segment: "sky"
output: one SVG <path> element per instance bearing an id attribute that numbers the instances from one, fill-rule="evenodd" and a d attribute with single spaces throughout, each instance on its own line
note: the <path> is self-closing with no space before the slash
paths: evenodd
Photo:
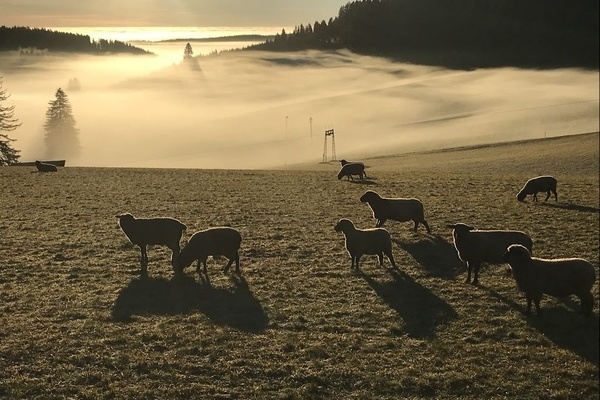
<path id="1" fill-rule="evenodd" d="M 227 26 L 231 27 L 258 26 L 294 26 L 324 20 L 337 16 L 340 7 L 350 1 L 348 0 L 169 0 L 44 0 L 0 0 L 0 25 L 13 26 L 47 27 L 128 26 Z"/>

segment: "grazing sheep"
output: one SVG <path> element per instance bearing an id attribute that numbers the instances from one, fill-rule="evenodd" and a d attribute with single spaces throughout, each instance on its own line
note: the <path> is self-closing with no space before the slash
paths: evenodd
<path id="1" fill-rule="evenodd" d="M 52 164 L 38 161 L 35 161 L 35 165 L 39 173 L 40 172 L 57 172 L 58 170 L 56 166 Z"/>
<path id="2" fill-rule="evenodd" d="M 175 263 L 177 272 L 183 272 L 183 270 L 197 260 L 197 271 L 200 275 L 200 263 L 203 263 L 203 273 L 207 274 L 207 265 L 206 263 L 208 256 L 225 256 L 229 261 L 224 269 L 224 273 L 228 271 L 234 261 L 236 264 L 236 273 L 240 272 L 239 254 L 238 253 L 242 239 L 241 234 L 235 229 L 228 227 L 214 227 L 194 233 L 177 258 Z"/>
<path id="3" fill-rule="evenodd" d="M 531 315 L 531 303 L 534 302 L 538 316 L 541 316 L 540 301 L 544 293 L 556 297 L 563 297 L 575 295 L 580 299 L 583 315 L 589 316 L 593 310 L 594 300 L 591 290 L 596 278 L 594 267 L 589 261 L 579 258 L 555 259 L 543 259 L 532 257 L 527 248 L 516 244 L 508 247 L 504 257 L 505 261 L 509 263 L 514 278 L 519 289 L 525 293 L 527 301 L 527 315 Z"/>
<path id="4" fill-rule="evenodd" d="M 391 237 L 388 231 L 382 228 L 364 229 L 357 229 L 351 220 L 347 219 L 340 219 L 334 228 L 336 232 L 342 232 L 345 237 L 345 246 L 352 260 L 351 268 L 359 269 L 359 262 L 362 255 L 378 255 L 380 266 L 383 266 L 383 255 L 386 255 L 394 268 L 396 267 L 392 251 Z"/>
<path id="5" fill-rule="evenodd" d="M 424 207 L 420 200 L 413 198 L 383 198 L 377 193 L 373 191 L 367 191 L 360 197 L 360 201 L 368 203 L 373 212 L 373 216 L 376 220 L 376 227 L 381 227 L 388 219 L 403 222 L 411 220 L 414 222 L 415 233 L 420 222 L 426 227 L 428 233 L 432 232 L 424 217 Z"/>
<path id="6" fill-rule="evenodd" d="M 338 179 L 342 179 L 342 177 L 346 176 L 348 180 L 352 179 L 353 181 L 352 175 L 358 175 L 362 179 L 367 177 L 364 164 L 360 163 L 347 163 L 342 166 L 338 174 Z"/>
<path id="7" fill-rule="evenodd" d="M 523 232 L 511 230 L 476 230 L 472 227 L 462 223 L 450 224 L 446 226 L 452 229 L 454 243 L 459 259 L 466 263 L 468 271 L 466 283 L 470 283 L 472 270 L 474 270 L 474 275 L 473 284 L 477 286 L 479 270 L 482 262 L 497 264 L 505 262 L 503 256 L 509 246 L 513 244 L 521 244 L 531 251 L 533 243 L 530 237 Z"/>
<path id="8" fill-rule="evenodd" d="M 136 218 L 130 213 L 115 215 L 119 220 L 119 225 L 132 244 L 137 245 L 141 251 L 141 265 L 142 273 L 146 273 L 148 264 L 147 249 L 147 245 L 165 245 L 172 251 L 171 264 L 175 269 L 175 259 L 180 251 L 180 241 L 183 233 L 186 229 L 186 225 L 175 219 L 171 218 Z"/>
<path id="9" fill-rule="evenodd" d="M 528 180 L 520 191 L 518 192 L 517 197 L 518 201 L 523 202 L 527 195 L 533 195 L 533 201 L 537 202 L 537 192 L 547 192 L 546 202 L 551 195 L 551 191 L 553 193 L 556 201 L 557 201 L 557 181 L 555 177 L 549 176 L 540 176 Z"/>

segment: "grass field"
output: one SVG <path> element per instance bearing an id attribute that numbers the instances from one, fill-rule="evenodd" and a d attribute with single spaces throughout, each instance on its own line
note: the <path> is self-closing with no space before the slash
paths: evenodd
<path id="1" fill-rule="evenodd" d="M 511 398 L 597 399 L 599 395 L 599 353 L 598 282 L 593 290 L 596 301 L 592 317 L 581 316 L 577 299 L 543 299 L 543 318 L 524 316 L 525 300 L 502 264 L 482 268 L 479 288 L 465 283 L 466 269 L 456 255 L 446 223 L 465 222 L 480 228 L 507 228 L 524 230 L 534 239 L 534 254 L 547 258 L 577 256 L 587 258 L 599 269 L 599 140 L 598 133 L 526 142 L 366 159 L 370 179 L 357 183 L 336 180 L 338 163 L 297 166 L 284 170 L 214 170 L 65 168 L 54 174 L 35 174 L 27 167 L 0 167 L 0 398 L 146 398 L 271 399 Z M 174 279 L 166 247 L 150 247 L 148 277 L 139 277 L 139 252 L 118 228 L 114 214 L 128 211 L 139 217 L 172 216 L 189 225 L 184 240 L 198 229 L 229 224 L 242 232 L 241 276 L 220 271 L 226 260 L 209 261 L 210 282 L 200 281 L 193 268 L 186 269 L 184 278 Z M 411 231 L 412 224 L 389 221 L 383 226 L 391 232 L 398 270 L 379 267 L 375 257 L 363 257 L 360 272 L 352 272 L 341 234 L 332 229 L 339 218 L 351 218 L 359 228 L 375 225 L 368 207 L 357 200 L 365 190 L 374 190 L 384 196 L 421 198 L 433 234 Z M 517 203 L 515 195 L 527 178 L 548 173 L 558 178 L 558 201 Z"/>

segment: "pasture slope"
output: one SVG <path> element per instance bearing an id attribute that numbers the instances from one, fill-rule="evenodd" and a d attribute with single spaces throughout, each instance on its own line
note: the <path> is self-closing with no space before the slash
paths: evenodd
<path id="1" fill-rule="evenodd" d="M 318 164 L 285 170 L 215 170 L 62 168 L 56 174 L 30 173 L 30 168 L 0 168 L 0 398 L 46 399 L 51 398 L 141 398 L 270 399 L 515 398 L 597 399 L 599 394 L 599 354 L 598 283 L 592 288 L 596 301 L 592 318 L 583 318 L 574 299 L 543 299 L 543 318 L 524 316 L 525 300 L 503 265 L 483 267 L 478 288 L 464 283 L 466 269 L 456 256 L 446 223 L 465 222 L 480 228 L 512 228 L 527 231 L 534 240 L 534 254 L 543 257 L 581 256 L 599 266 L 599 196 L 598 133 L 527 142 L 367 159 L 369 180 L 357 182 L 337 181 L 338 163 Z M 228 224 L 242 231 L 241 276 L 220 271 L 226 260 L 209 261 L 209 281 L 199 279 L 191 267 L 182 279 L 173 278 L 167 248 L 150 247 L 148 277 L 139 277 L 139 253 L 117 227 L 116 214 L 128 211 L 139 217 L 172 216 L 188 225 L 184 241 L 196 230 Z M 376 257 L 363 257 L 360 272 L 352 272 L 341 234 L 332 229 L 339 218 L 350 218 L 360 228 L 374 226 L 368 206 L 357 201 L 367 188 L 386 196 L 412 196 L 422 199 L 432 234 L 411 231 L 411 224 L 388 221 L 384 226 L 392 235 L 398 271 L 377 266 Z M 558 178 L 558 202 L 518 203 L 514 195 L 529 177 L 548 173 Z"/>

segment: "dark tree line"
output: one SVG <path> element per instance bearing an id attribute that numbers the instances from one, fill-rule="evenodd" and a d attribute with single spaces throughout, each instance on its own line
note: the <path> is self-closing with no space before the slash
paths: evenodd
<path id="1" fill-rule="evenodd" d="M 97 40 L 93 40 L 87 35 L 68 33 L 49 30 L 44 28 L 12 27 L 0 26 L 0 51 L 5 51 L 34 48 L 60 52 L 103 53 L 119 53 L 142 54 L 151 54 L 145 50 L 120 41 L 107 40 L 103 39 Z"/>
<path id="2" fill-rule="evenodd" d="M 500 66 L 549 67 L 573 66 L 597 69 L 599 65 L 599 0 L 570 1 L 566 0 L 360 0 L 351 2 L 341 7 L 337 16 L 328 20 L 295 27 L 293 32 L 282 32 L 264 43 L 249 47 L 253 49 L 284 51 L 308 49 L 337 49 L 346 48 L 358 53 L 392 57 L 400 60 L 457 67 Z"/>

